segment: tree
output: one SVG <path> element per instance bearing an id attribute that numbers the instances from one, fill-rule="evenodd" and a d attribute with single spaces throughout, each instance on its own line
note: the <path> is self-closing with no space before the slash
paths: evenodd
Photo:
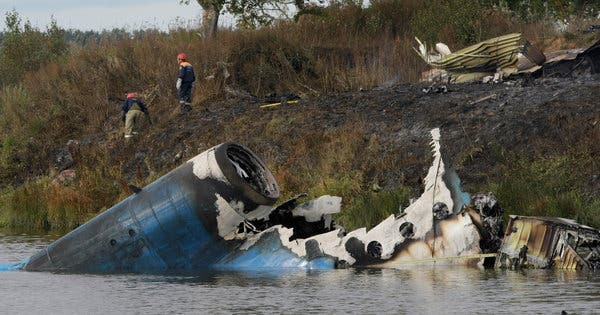
<path id="1" fill-rule="evenodd" d="M 203 9 L 203 28 L 207 35 L 214 37 L 217 30 L 219 17 L 226 1 L 227 0 L 195 0 L 200 4 Z"/>
<path id="2" fill-rule="evenodd" d="M 482 4 L 487 5 L 492 5 L 507 8 L 520 17 L 526 19 L 538 19 L 546 16 L 550 16 L 561 19 L 565 19 L 571 16 L 596 17 L 600 12 L 600 1 L 596 0 L 481 0 Z"/>
<path id="3" fill-rule="evenodd" d="M 45 64 L 62 56 L 67 52 L 68 47 L 65 38 L 65 33 L 63 29 L 59 28 L 54 18 L 52 18 L 50 26 L 43 32 L 31 25 L 28 20 L 23 23 L 18 13 L 14 10 L 6 13 L 5 23 L 7 31 L 3 34 L 2 43 L 0 47 L 0 85 L 16 83 L 20 80 L 25 72 L 30 71 L 35 71 Z"/>
<path id="4" fill-rule="evenodd" d="M 316 14 L 320 12 L 320 7 L 310 3 L 310 0 L 208 0 L 195 0 L 202 7 L 202 29 L 206 37 L 215 37 L 219 18 L 222 13 L 227 12 L 231 14 L 236 18 L 238 26 L 242 28 L 254 28 L 258 26 L 270 25 L 276 19 L 280 18 L 289 19 L 293 16 L 296 20 L 300 15 L 307 14 Z M 189 5 L 191 0 L 180 0 L 180 4 Z M 316 0 L 320 4 L 325 3 L 325 0 Z"/>
<path id="5" fill-rule="evenodd" d="M 228 0 L 195 0 L 201 6 L 202 10 L 202 30 L 206 37 L 214 37 L 216 34 L 218 23 L 219 17 L 224 6 Z M 180 0 L 180 4 L 189 5 L 191 0 Z"/>

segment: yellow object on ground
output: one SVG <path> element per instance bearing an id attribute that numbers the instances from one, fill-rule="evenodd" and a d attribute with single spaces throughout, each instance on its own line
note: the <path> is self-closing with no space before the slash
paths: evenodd
<path id="1" fill-rule="evenodd" d="M 259 108 L 268 108 L 275 107 L 281 105 L 283 104 L 281 103 L 290 104 L 296 104 L 300 101 L 296 100 L 292 100 L 292 101 L 283 102 L 273 103 L 259 106 L 261 107 Z"/>

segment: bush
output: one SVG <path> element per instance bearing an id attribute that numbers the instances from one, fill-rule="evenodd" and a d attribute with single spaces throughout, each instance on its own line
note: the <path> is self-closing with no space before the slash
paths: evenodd
<path id="1" fill-rule="evenodd" d="M 0 51 L 0 86 L 8 84 L 14 84 L 20 81 L 24 74 L 29 71 L 34 71 L 38 69 L 49 61 L 54 60 L 64 55 L 67 50 L 67 44 L 64 35 L 64 31 L 58 27 L 56 21 L 52 20 L 50 25 L 44 33 L 32 26 L 28 20 L 21 27 L 21 19 L 16 11 L 7 12 L 5 22 L 8 31 L 2 36 L 2 48 Z"/>
<path id="2" fill-rule="evenodd" d="M 107 168 L 100 166 L 94 169 L 85 167 L 77 175 L 77 179 L 70 183 L 52 183 L 50 177 L 45 177 L 30 181 L 16 188 L 7 187 L 2 192 L 0 199 L 1 203 L 0 210 L 0 226 L 33 230 L 45 230 L 50 229 L 60 231 L 64 231 L 74 228 L 90 219 L 100 212 L 105 210 L 130 194 L 128 190 L 120 188 L 118 182 L 121 178 L 118 166 Z M 147 184 L 151 179 L 135 183 L 141 186 Z"/>
<path id="3" fill-rule="evenodd" d="M 36 136 L 44 129 L 40 122 L 37 109 L 34 108 L 31 98 L 21 84 L 16 86 L 9 86 L 0 90 L 0 183 L 13 179 L 21 173 L 25 171 L 25 167 L 28 163 L 30 155 L 36 147 L 35 142 L 30 139 L 32 136 Z"/>
<path id="4" fill-rule="evenodd" d="M 291 43 L 267 31 L 262 32 L 245 32 L 232 47 L 228 62 L 233 65 L 232 70 L 232 79 L 253 94 L 259 96 L 263 96 L 273 93 L 282 94 L 290 91 L 299 77 L 310 75 L 313 71 L 307 51 L 300 46 Z"/>
<path id="5" fill-rule="evenodd" d="M 512 162 L 508 164 L 501 178 L 497 183 L 489 185 L 486 189 L 494 193 L 507 213 L 532 216 L 555 216 L 574 219 L 580 223 L 600 228 L 600 218 L 597 214 L 600 208 L 600 196 L 588 193 L 582 185 L 586 183 L 580 179 L 590 176 L 583 171 L 590 169 L 590 163 L 593 163 L 591 155 L 586 155 L 584 151 L 577 154 L 558 155 L 542 158 L 538 158 L 532 161 L 517 157 L 511 158 Z"/>
<path id="6" fill-rule="evenodd" d="M 369 229 L 380 223 L 384 219 L 393 214 L 399 214 L 401 209 L 409 205 L 409 200 L 413 195 L 412 189 L 408 187 L 402 186 L 394 190 L 377 192 L 369 191 L 362 192 L 353 198 L 353 202 L 345 205 L 342 212 L 336 216 L 336 221 L 349 231 L 362 227 Z"/>
<path id="7" fill-rule="evenodd" d="M 11 227 L 20 227 L 33 230 L 42 230 L 50 227 L 48 220 L 46 192 L 49 186 L 49 179 L 42 179 L 30 182 L 16 188 L 5 188 L 2 192 L 0 199 L 2 200 L 0 207 L 3 219 L 1 220 L 4 226 Z"/>

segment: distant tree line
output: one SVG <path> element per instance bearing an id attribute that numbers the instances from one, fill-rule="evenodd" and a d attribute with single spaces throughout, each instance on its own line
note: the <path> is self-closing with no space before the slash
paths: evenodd
<path id="1" fill-rule="evenodd" d="M 0 86 L 18 83 L 26 72 L 37 70 L 43 65 L 63 57 L 67 54 L 70 47 L 84 47 L 94 44 L 98 44 L 103 41 L 116 42 L 126 38 L 141 38 L 150 33 L 154 34 L 161 31 L 154 29 L 137 30 L 131 31 L 121 28 L 98 31 L 84 31 L 71 29 L 67 30 L 60 28 L 55 19 L 51 19 L 50 25 L 44 30 L 35 27 L 28 21 L 23 21 L 19 14 L 14 10 L 6 13 L 5 20 L 6 30 L 0 33 Z"/>
<path id="2" fill-rule="evenodd" d="M 420 8 L 428 8 L 415 13 L 411 25 L 414 32 L 425 40 L 434 41 L 442 32 L 450 27 L 462 43 L 471 43 L 486 35 L 480 25 L 484 11 L 497 10 L 507 12 L 521 19 L 528 20 L 547 18 L 566 20 L 570 17 L 600 18 L 600 1 L 595 0 L 425 0 Z M 65 30 L 59 27 L 54 18 L 44 31 L 34 26 L 28 21 L 24 22 L 15 10 L 6 13 L 5 20 L 6 30 L 0 33 L 0 86 L 18 82 L 26 72 L 38 69 L 41 65 L 64 56 L 70 47 L 84 47 L 104 41 L 119 41 L 125 38 L 142 38 L 147 34 L 166 33 L 156 29 L 128 30 L 121 28 L 98 31 Z M 270 25 L 279 19 L 296 20 L 303 15 L 317 15 L 324 19 L 328 18 L 327 9 L 352 6 L 363 9 L 363 0 L 196 0 L 203 10 L 203 30 L 206 36 L 214 36 L 219 16 L 226 12 L 232 14 L 236 19 L 238 28 L 256 28 Z M 380 6 L 385 3 L 400 4 L 401 0 L 370 0 L 370 6 Z M 190 4 L 190 0 L 179 0 L 183 4 Z"/>
<path id="3" fill-rule="evenodd" d="M 513 12 L 522 18 L 529 19 L 535 19 L 550 16 L 560 19 L 566 19 L 571 16 L 586 17 L 597 17 L 600 13 L 600 1 L 596 0 L 509 0 L 480 0 L 482 4 L 505 8 Z"/>
<path id="4" fill-rule="evenodd" d="M 7 13 L 5 22 L 7 30 L 2 35 L 2 42 L 0 48 L 0 85 L 19 82 L 24 73 L 37 69 L 42 65 L 53 59 L 59 58 L 67 52 L 67 46 L 63 30 L 59 28 L 54 18 L 45 31 L 41 31 L 31 25 L 29 21 L 22 23 L 21 18 L 15 10 Z"/>
<path id="5" fill-rule="evenodd" d="M 238 27 L 245 28 L 255 28 L 269 25 L 278 19 L 292 19 L 296 20 L 303 15 L 320 15 L 324 13 L 323 8 L 329 6 L 363 6 L 365 0 L 196 0 L 202 9 L 202 28 L 206 36 L 212 36 L 216 34 L 220 14 L 228 13 L 234 16 Z M 460 1 L 461 5 L 465 4 L 469 7 L 476 6 L 488 8 L 493 7 L 509 10 L 519 17 L 525 19 L 536 19 L 550 16 L 554 18 L 563 19 L 573 16 L 597 17 L 600 13 L 600 0 L 472 0 L 467 2 Z M 452 6 L 453 0 L 424 0 L 427 6 L 432 8 Z M 370 4 L 385 2 L 399 2 L 403 0 L 371 0 Z M 194 1 L 188 0 L 179 0 L 180 4 L 188 5 Z"/>

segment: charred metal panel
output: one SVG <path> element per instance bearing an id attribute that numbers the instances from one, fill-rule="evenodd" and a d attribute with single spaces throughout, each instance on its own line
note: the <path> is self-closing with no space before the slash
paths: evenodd
<path id="1" fill-rule="evenodd" d="M 395 268 L 424 259 L 452 257 L 457 257 L 453 260 L 447 260 L 443 263 L 465 263 L 461 257 L 470 257 L 481 252 L 479 245 L 480 235 L 470 216 L 460 210 L 471 200 L 468 195 L 460 190 L 460 181 L 443 163 L 440 151 L 440 129 L 431 130 L 434 161 L 424 181 L 425 187 L 423 194 L 405 210 L 404 214 L 396 216 L 392 215 L 370 230 L 363 228 L 352 231 L 346 234 L 340 229 L 302 239 L 287 239 L 282 228 L 275 226 L 283 237 L 281 244 L 300 256 L 306 256 L 306 244 L 314 240 L 323 254 L 336 258 L 336 267 L 359 266 L 370 266 Z M 445 213 L 434 219 L 435 210 Z M 435 259 L 426 264 L 436 263 Z"/>
<path id="2" fill-rule="evenodd" d="M 545 77 L 565 77 L 573 75 L 577 76 L 583 74 L 593 74 L 600 73 L 600 40 L 599 40 L 585 50 L 569 50 L 558 53 L 545 63 L 542 68 L 542 75 Z"/>
<path id="3" fill-rule="evenodd" d="M 600 265 L 600 231 L 587 226 L 580 225 L 573 221 L 561 218 L 511 216 L 507 227 L 502 245 L 499 252 L 499 258 L 496 265 L 502 268 L 547 268 L 551 267 L 573 269 L 597 269 Z"/>

